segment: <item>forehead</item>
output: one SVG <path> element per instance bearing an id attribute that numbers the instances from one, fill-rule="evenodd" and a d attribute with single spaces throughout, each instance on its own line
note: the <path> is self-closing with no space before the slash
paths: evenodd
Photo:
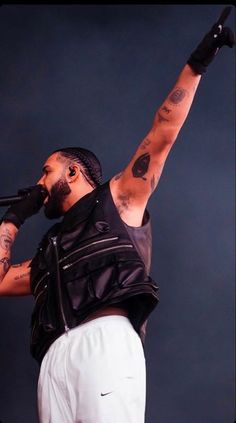
<path id="1" fill-rule="evenodd" d="M 65 157 L 63 157 L 57 152 L 58 153 L 54 153 L 48 157 L 43 166 L 44 167 L 48 166 L 52 167 L 56 166 L 58 167 L 66 163 L 66 161 L 67 161 Z"/>

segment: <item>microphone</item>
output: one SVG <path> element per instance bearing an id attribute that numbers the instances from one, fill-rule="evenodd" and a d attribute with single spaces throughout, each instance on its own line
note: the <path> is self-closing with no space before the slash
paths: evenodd
<path id="1" fill-rule="evenodd" d="M 32 186 L 25 188 L 18 190 L 18 191 L 17 195 L 13 196 L 0 197 L 0 206 L 9 206 L 16 203 L 20 201 L 30 194 L 30 193 L 35 186 Z M 42 192 L 45 196 L 46 199 L 46 191 L 42 186 Z"/>

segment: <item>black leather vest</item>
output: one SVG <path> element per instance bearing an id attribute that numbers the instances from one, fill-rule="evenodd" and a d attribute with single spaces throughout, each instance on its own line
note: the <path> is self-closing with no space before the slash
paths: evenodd
<path id="1" fill-rule="evenodd" d="M 149 233 L 150 221 L 140 228 L 130 228 L 122 222 L 110 192 L 108 181 L 78 201 L 65 215 L 61 223 L 54 225 L 46 234 L 39 245 L 37 253 L 31 263 L 31 287 L 35 300 L 35 306 L 32 314 L 31 327 L 31 352 L 34 358 L 40 363 L 44 355 L 54 340 L 67 331 L 83 322 L 91 313 L 109 305 L 120 304 L 128 309 L 130 319 L 135 329 L 144 341 L 144 329 L 147 318 L 158 302 L 158 287 L 148 274 L 148 262 L 150 257 L 151 239 L 148 235 L 144 241 L 144 233 Z M 146 248 L 142 245 L 146 241 Z"/>

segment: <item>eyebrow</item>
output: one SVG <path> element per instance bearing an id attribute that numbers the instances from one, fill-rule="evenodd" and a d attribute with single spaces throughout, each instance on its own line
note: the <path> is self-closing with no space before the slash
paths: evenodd
<path id="1" fill-rule="evenodd" d="M 48 165 L 44 165 L 42 169 L 42 171 L 44 174 L 46 170 L 50 169 L 50 166 Z"/>

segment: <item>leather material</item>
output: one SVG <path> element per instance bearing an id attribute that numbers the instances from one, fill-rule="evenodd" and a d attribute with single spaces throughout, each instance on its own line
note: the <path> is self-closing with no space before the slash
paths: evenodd
<path id="1" fill-rule="evenodd" d="M 155 282 L 151 279 L 146 270 L 149 266 L 151 250 L 151 237 L 142 234 L 150 234 L 150 220 L 146 212 L 146 223 L 140 228 L 127 228 L 121 219 L 112 198 L 108 181 L 82 198 L 66 213 L 61 223 L 54 225 L 43 238 L 39 246 L 38 251 L 31 263 L 31 287 L 35 300 L 35 307 L 32 315 L 31 354 L 40 362 L 52 342 L 65 331 L 65 327 L 72 328 L 80 324 L 93 312 L 110 305 L 120 304 L 128 309 L 129 317 L 135 329 L 144 341 L 145 330 L 144 329 L 147 318 L 158 302 L 158 288 Z M 142 255 L 144 239 L 149 254 Z M 52 238 L 57 240 L 57 252 L 53 246 Z"/>

